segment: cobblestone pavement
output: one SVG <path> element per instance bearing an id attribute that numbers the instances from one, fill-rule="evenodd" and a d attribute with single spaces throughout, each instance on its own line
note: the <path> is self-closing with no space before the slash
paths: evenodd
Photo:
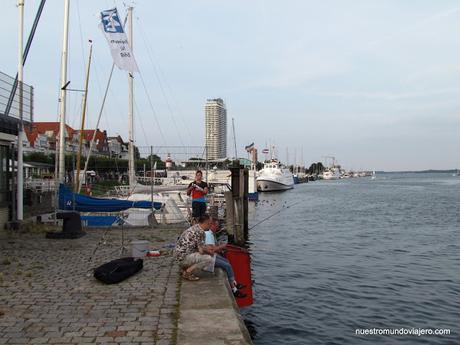
<path id="1" fill-rule="evenodd" d="M 44 233 L 32 233 L 8 235 L 0 234 L 0 344 L 154 344 L 159 345 L 176 344 L 177 332 L 178 305 L 180 289 L 180 279 L 179 270 L 169 251 L 164 251 L 160 257 L 145 257 L 143 271 L 118 284 L 104 285 L 93 278 L 92 269 L 110 260 L 130 255 L 129 241 L 133 239 L 145 239 L 151 241 L 151 248 L 160 248 L 165 244 L 173 242 L 183 228 L 176 227 L 165 229 L 124 229 L 125 246 L 129 249 L 121 256 L 121 230 L 112 228 L 107 233 L 97 251 L 92 255 L 105 230 L 87 230 L 87 235 L 77 240 L 50 240 L 44 238 Z"/>

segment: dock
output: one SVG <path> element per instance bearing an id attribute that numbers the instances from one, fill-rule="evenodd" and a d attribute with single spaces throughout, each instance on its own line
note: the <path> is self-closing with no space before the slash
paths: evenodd
<path id="1" fill-rule="evenodd" d="M 225 273 L 219 269 L 215 275 L 206 275 L 200 280 L 195 282 L 185 281 L 182 282 L 179 310 L 180 317 L 178 323 L 178 340 L 177 344 L 186 345 L 248 345 L 252 343 L 249 333 L 239 313 L 239 309 L 235 302 Z"/>
<path id="2" fill-rule="evenodd" d="M 123 232 L 121 228 L 99 229 L 86 229 L 87 234 L 79 239 L 69 240 L 53 240 L 45 238 L 44 230 L 36 226 L 26 233 L 0 232 L 0 344 L 143 344 L 147 345 L 186 344 L 251 344 L 250 340 L 228 287 L 225 277 L 221 272 L 196 282 L 182 281 L 179 268 L 166 245 L 173 243 L 186 226 L 171 225 L 157 228 L 125 228 Z M 130 256 L 129 242 L 134 239 L 149 240 L 152 248 L 163 248 L 161 257 L 144 257 L 144 268 L 137 274 L 118 284 L 104 285 L 92 277 L 92 269 L 106 262 L 124 256 Z M 121 254 L 122 243 L 127 248 L 125 254 Z M 209 341 L 203 343 L 203 337 Z"/>

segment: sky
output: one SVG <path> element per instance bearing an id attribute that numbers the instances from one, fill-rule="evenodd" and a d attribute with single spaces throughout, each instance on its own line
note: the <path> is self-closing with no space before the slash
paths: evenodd
<path id="1" fill-rule="evenodd" d="M 141 74 L 135 76 L 135 136 L 137 146 L 165 146 L 204 145 L 204 104 L 208 98 L 224 98 L 228 113 L 228 155 L 234 156 L 234 144 L 231 123 L 234 118 L 236 143 L 239 156 L 245 156 L 244 146 L 254 142 L 259 150 L 275 144 L 280 160 L 308 164 L 333 156 L 347 169 L 410 170 L 460 168 L 460 3 L 456 1 L 371 0 L 327 1 L 292 0 L 242 0 L 146 1 L 139 0 L 134 3 L 134 52 Z M 99 28 L 99 11 L 117 6 L 123 18 L 129 1 L 89 0 L 71 0 L 69 64 L 69 79 L 73 88 L 83 88 L 88 49 L 88 39 L 92 39 L 94 51 L 88 98 L 88 127 L 94 127 L 112 62 L 107 42 Z M 48 0 L 24 70 L 24 81 L 35 88 L 35 121 L 56 121 L 58 117 L 58 97 L 63 18 L 63 0 Z M 127 136 L 127 78 L 125 72 L 116 69 L 100 126 L 111 135 Z M 17 36 L 18 18 L 15 0 L 2 0 L 0 39 L 3 45 L 0 71 L 14 76 L 17 69 Z M 82 95 L 74 93 L 68 96 L 67 124 L 79 127 Z M 39 1 L 25 0 L 26 38 L 30 29 Z"/>

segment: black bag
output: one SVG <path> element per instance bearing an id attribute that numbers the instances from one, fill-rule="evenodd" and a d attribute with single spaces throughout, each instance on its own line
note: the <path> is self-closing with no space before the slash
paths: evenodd
<path id="1" fill-rule="evenodd" d="M 140 271 L 143 267 L 143 259 L 136 259 L 132 257 L 127 257 L 125 258 L 117 259 L 104 264 L 98 267 L 94 271 L 94 277 L 104 283 L 108 284 L 112 284 L 120 282 L 135 274 Z"/>

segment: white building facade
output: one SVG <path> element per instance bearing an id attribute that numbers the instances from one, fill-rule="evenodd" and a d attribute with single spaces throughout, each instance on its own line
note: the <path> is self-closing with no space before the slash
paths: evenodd
<path id="1" fill-rule="evenodd" d="M 208 149 L 208 159 L 212 160 L 219 159 L 227 158 L 227 112 L 225 104 L 221 97 L 216 99 L 208 99 L 205 106 L 205 144 Z"/>

